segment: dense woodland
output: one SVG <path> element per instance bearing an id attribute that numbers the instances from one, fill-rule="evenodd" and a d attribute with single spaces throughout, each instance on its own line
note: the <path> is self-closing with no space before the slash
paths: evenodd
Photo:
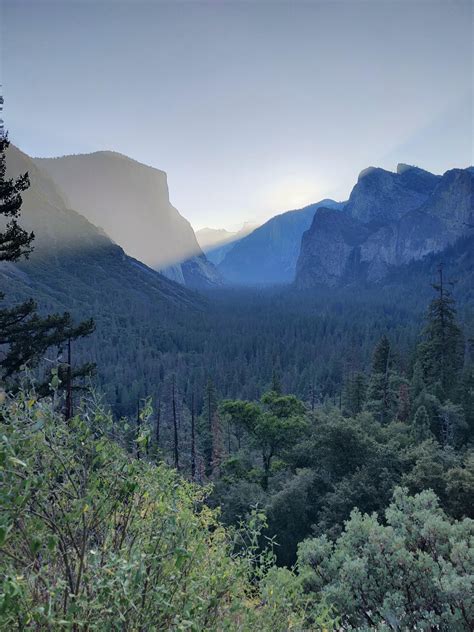
<path id="1" fill-rule="evenodd" d="M 55 312 L 55 301 L 41 304 L 41 290 L 29 300 L 12 289 L 1 310 L 4 387 L 1 412 L 0 623 L 4 629 L 217 630 L 350 630 L 470 630 L 474 625 L 472 548 L 474 493 L 474 374 L 472 336 L 472 251 L 468 239 L 438 256 L 413 265 L 379 287 L 318 290 L 308 296 L 287 288 L 246 291 L 222 290 L 194 298 L 184 309 L 178 302 L 158 321 L 142 302 L 124 309 L 119 296 L 102 296 L 102 302 L 79 306 L 74 314 Z M 8 181 L 1 159 L 0 211 L 8 222 L 0 240 L 0 259 L 7 262 L 20 261 L 34 246 L 34 237 L 21 228 L 21 194 L 28 186 L 28 177 Z M 9 141 L 2 136 L 2 156 Z"/>

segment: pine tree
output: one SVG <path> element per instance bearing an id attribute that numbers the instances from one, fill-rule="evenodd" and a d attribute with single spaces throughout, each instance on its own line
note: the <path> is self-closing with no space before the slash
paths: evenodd
<path id="1" fill-rule="evenodd" d="M 77 326 L 73 326 L 70 313 L 54 314 L 44 317 L 38 316 L 36 303 L 31 299 L 13 307 L 0 308 L 0 345 L 6 347 L 0 362 L 1 373 L 0 378 L 7 379 L 22 369 L 23 365 L 36 366 L 50 346 L 60 348 L 67 342 L 70 357 L 70 345 L 72 340 L 89 335 L 95 328 L 92 320 L 85 321 Z M 0 121 L 0 217 L 6 219 L 6 226 L 0 234 L 0 261 L 16 262 L 23 257 L 28 258 L 33 249 L 34 234 L 24 230 L 18 223 L 22 204 L 22 193 L 29 188 L 29 178 L 27 173 L 11 179 L 6 177 L 6 151 L 10 144 L 1 118 Z M 70 358 L 66 368 L 58 370 L 62 385 L 67 387 L 66 417 L 70 417 L 72 413 L 72 382 L 75 377 L 81 377 L 92 370 L 93 365 L 88 364 L 78 369 L 72 370 Z M 0 96 L 0 113 L 3 109 L 3 97 Z M 0 292 L 0 301 L 6 297 Z"/>
<path id="2" fill-rule="evenodd" d="M 423 369 L 424 381 L 431 390 L 436 390 L 437 395 L 442 401 L 447 399 L 456 400 L 460 376 L 463 365 L 463 359 L 464 349 L 462 332 L 456 321 L 456 315 L 455 302 L 451 294 L 446 288 L 446 284 L 443 277 L 443 269 L 440 264 L 438 271 L 439 282 L 431 285 L 439 295 L 431 301 L 426 318 L 427 322 L 423 332 L 425 340 L 419 347 L 418 354 Z"/>
<path id="3" fill-rule="evenodd" d="M 450 401 L 446 401 L 440 408 L 439 412 L 439 416 L 441 435 L 441 441 L 444 446 L 454 446 L 458 439 L 461 430 L 464 430 L 466 425 L 464 412 L 461 406 L 455 404 Z"/>
<path id="4" fill-rule="evenodd" d="M 193 481 L 196 479 L 196 446 L 195 423 L 195 403 L 194 392 L 191 397 L 191 459 L 191 477 Z"/>
<path id="5" fill-rule="evenodd" d="M 272 382 L 271 389 L 269 389 L 279 395 L 283 394 L 282 393 L 282 386 L 278 372 L 274 369 L 273 368 L 272 375 Z"/>
<path id="6" fill-rule="evenodd" d="M 220 417 L 217 410 L 213 413 L 211 425 L 212 447 L 212 457 L 211 461 L 212 475 L 214 478 L 218 478 L 220 474 L 220 467 L 222 462 L 224 451 L 222 426 Z"/>
<path id="7" fill-rule="evenodd" d="M 199 438 L 201 451 L 205 465 L 205 472 L 208 477 L 212 472 L 212 463 L 213 445 L 212 428 L 213 418 L 217 408 L 217 398 L 215 386 L 212 380 L 208 378 L 205 389 L 203 407 L 202 413 L 200 419 Z"/>
<path id="8" fill-rule="evenodd" d="M 397 418 L 403 422 L 407 422 L 410 416 L 411 404 L 410 399 L 410 395 L 409 386 L 405 381 L 400 384 L 398 395 L 398 409 Z"/>
<path id="9" fill-rule="evenodd" d="M 420 406 L 417 410 L 414 417 L 412 424 L 412 434 L 415 441 L 420 442 L 432 437 L 430 426 L 429 417 L 426 409 L 424 406 Z"/>
<path id="10" fill-rule="evenodd" d="M 4 128 L 3 119 L 0 118 L 0 213 L 7 221 L 4 231 L 0 233 L 0 261 L 6 261 L 13 262 L 18 260 L 22 257 L 28 257 L 32 250 L 32 242 L 35 234 L 26 232 L 18 223 L 22 202 L 22 192 L 28 189 L 30 183 L 28 173 L 23 174 L 14 179 L 6 179 L 6 151 L 10 144 Z M 0 114 L 3 110 L 4 96 L 0 96 Z"/>
<path id="11" fill-rule="evenodd" d="M 373 356 L 372 370 L 367 391 L 367 398 L 366 409 L 373 414 L 376 419 L 381 423 L 386 423 L 396 414 L 398 403 L 398 392 L 400 379 L 392 369 L 392 352 L 390 343 L 387 337 L 383 336 L 375 348 Z"/>
<path id="12" fill-rule="evenodd" d="M 74 368 L 72 362 L 72 341 L 92 334 L 95 329 L 94 321 L 91 319 L 81 323 L 76 327 L 70 322 L 65 323 L 61 330 L 61 340 L 66 339 L 67 354 L 67 358 L 66 362 L 59 365 L 58 375 L 66 393 L 65 410 L 65 420 L 71 419 L 73 412 L 73 394 L 74 390 L 79 390 L 82 388 L 74 385 L 74 381 L 91 375 L 95 372 L 95 365 L 91 363 L 86 363 L 78 367 Z"/>
<path id="13" fill-rule="evenodd" d="M 372 373 L 387 374 L 390 368 L 391 362 L 392 361 L 391 354 L 391 347 L 390 342 L 386 335 L 383 335 L 374 349 L 372 365 Z"/>
<path id="14" fill-rule="evenodd" d="M 363 410 L 365 404 L 367 392 L 367 382 L 365 374 L 358 372 L 351 376 L 346 383 L 343 395 L 344 408 L 350 416 L 355 416 Z"/>
<path id="15" fill-rule="evenodd" d="M 177 471 L 179 469 L 179 447 L 178 426 L 177 415 L 176 392 L 176 379 L 174 374 L 172 380 L 172 405 L 173 427 L 173 443 L 174 465 Z"/>

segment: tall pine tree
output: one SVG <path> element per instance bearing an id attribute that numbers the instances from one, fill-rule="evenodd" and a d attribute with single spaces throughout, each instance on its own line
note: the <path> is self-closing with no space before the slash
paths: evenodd
<path id="1" fill-rule="evenodd" d="M 423 332 L 424 340 L 419 347 L 418 354 L 423 370 L 423 376 L 426 384 L 438 397 L 442 401 L 449 400 L 456 401 L 458 394 L 459 381 L 463 365 L 463 355 L 464 349 L 462 332 L 457 323 L 456 316 L 455 302 L 450 292 L 446 287 L 446 283 L 443 276 L 443 268 L 440 264 L 438 271 L 438 282 L 431 285 L 438 294 L 430 303 L 426 319 L 426 325 Z"/>
<path id="2" fill-rule="evenodd" d="M 60 349 L 67 343 L 69 352 L 67 362 L 60 365 L 59 372 L 62 384 L 67 391 L 66 417 L 72 415 L 72 391 L 74 378 L 83 376 L 91 371 L 92 365 L 88 364 L 74 369 L 71 362 L 70 343 L 76 338 L 89 335 L 95 329 L 92 319 L 75 326 L 69 313 L 51 315 L 44 317 L 38 315 L 36 302 L 31 299 L 15 306 L 0 307 L 0 345 L 2 349 L 0 360 L 0 378 L 8 379 L 27 365 L 31 367 L 37 364 L 49 348 L 54 346 Z M 1 118 L 0 121 L 0 217 L 2 229 L 0 233 L 0 261 L 15 263 L 23 257 L 28 258 L 33 249 L 34 234 L 26 231 L 19 224 L 22 202 L 22 195 L 30 185 L 28 173 L 22 174 L 15 178 L 8 178 L 6 165 L 7 151 L 10 144 Z M 0 112 L 3 112 L 3 97 L 0 95 Z M 0 293 L 0 302 L 5 300 L 4 294 Z"/>

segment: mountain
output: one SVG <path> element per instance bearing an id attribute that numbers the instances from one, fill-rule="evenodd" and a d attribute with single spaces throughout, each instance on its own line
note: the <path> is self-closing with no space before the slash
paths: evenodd
<path id="1" fill-rule="evenodd" d="M 324 200 L 301 209 L 289 211 L 272 218 L 232 246 L 218 265 L 218 269 L 226 280 L 232 284 L 249 285 L 289 283 L 293 281 L 303 233 L 309 228 L 316 210 L 322 206 L 337 208 L 342 208 L 343 204 L 330 200 Z"/>
<path id="2" fill-rule="evenodd" d="M 254 231 L 260 225 L 250 222 L 245 222 L 238 231 L 228 231 L 224 229 L 219 229 L 205 228 L 196 232 L 196 236 L 201 247 L 209 261 L 215 265 L 219 265 L 226 255 L 233 247 L 236 243 Z"/>
<path id="3" fill-rule="evenodd" d="M 237 233 L 237 231 L 232 232 L 225 229 L 217 229 L 206 227 L 195 232 L 196 238 L 203 252 L 210 250 L 234 240 Z"/>
<path id="4" fill-rule="evenodd" d="M 361 173 L 343 213 L 321 207 L 316 214 L 310 228 L 303 236 L 300 256 L 297 263 L 296 286 L 302 289 L 320 285 L 334 286 L 354 281 L 377 282 L 384 278 L 395 268 L 420 259 L 429 254 L 442 251 L 462 237 L 468 234 L 474 222 L 473 209 L 474 174 L 471 169 L 455 169 L 448 171 L 442 176 L 437 176 L 418 168 L 402 164 L 398 166 L 396 173 L 379 169 L 369 168 Z"/>
<path id="5" fill-rule="evenodd" d="M 191 225 L 170 203 L 166 173 L 138 162 L 118 153 L 109 151 L 100 151 L 95 153 L 66 156 L 55 158 L 36 158 L 36 163 L 57 185 L 69 207 L 75 209 L 95 225 L 100 226 L 111 239 L 124 248 L 125 252 L 153 269 L 162 271 L 170 278 L 187 286 L 198 288 L 211 286 L 220 282 L 219 276 L 213 265 L 208 262 L 199 246 Z"/>
<path id="6" fill-rule="evenodd" d="M 127 385 L 133 402 L 133 386 L 139 374 L 142 381 L 148 383 L 148 392 L 152 392 L 158 378 L 156 363 L 148 359 L 176 348 L 176 344 L 168 331 L 180 332 L 180 320 L 185 315 L 201 312 L 204 304 L 197 294 L 171 281 L 162 275 L 129 256 L 102 231 L 77 212 L 69 208 L 56 185 L 32 159 L 11 145 L 7 152 L 7 172 L 12 177 L 28 171 L 32 186 L 24 193 L 20 222 L 24 228 L 35 233 L 34 250 L 29 259 L 14 264 L 0 263 L 0 287 L 10 305 L 29 298 L 34 298 L 42 313 L 67 310 L 77 319 L 93 316 L 96 323 L 96 331 L 90 339 L 78 342 L 74 350 L 75 360 L 97 361 L 99 382 L 112 401 L 117 401 L 116 384 Z"/>
<path id="7" fill-rule="evenodd" d="M 399 163 L 396 173 L 379 168 L 370 167 L 362 171 L 355 186 L 352 191 L 346 207 L 348 214 L 364 223 L 382 224 L 388 221 L 399 219 L 407 212 L 418 208 L 431 193 L 439 181 L 440 177 L 418 168 Z"/>

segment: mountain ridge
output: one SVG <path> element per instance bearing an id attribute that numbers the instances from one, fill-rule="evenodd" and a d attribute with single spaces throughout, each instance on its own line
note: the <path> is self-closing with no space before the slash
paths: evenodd
<path id="1" fill-rule="evenodd" d="M 400 163 L 396 173 L 377 168 L 368 168 L 361 173 L 352 191 L 343 215 L 336 224 L 331 217 L 320 214 L 322 209 L 317 212 L 310 227 L 303 236 L 300 256 L 298 261 L 295 282 L 299 288 L 308 288 L 320 285 L 334 285 L 350 282 L 356 277 L 361 281 L 380 282 L 392 269 L 446 248 L 465 235 L 468 225 L 473 223 L 473 203 L 474 175 L 470 169 L 450 169 L 440 177 L 419 168 Z"/>

